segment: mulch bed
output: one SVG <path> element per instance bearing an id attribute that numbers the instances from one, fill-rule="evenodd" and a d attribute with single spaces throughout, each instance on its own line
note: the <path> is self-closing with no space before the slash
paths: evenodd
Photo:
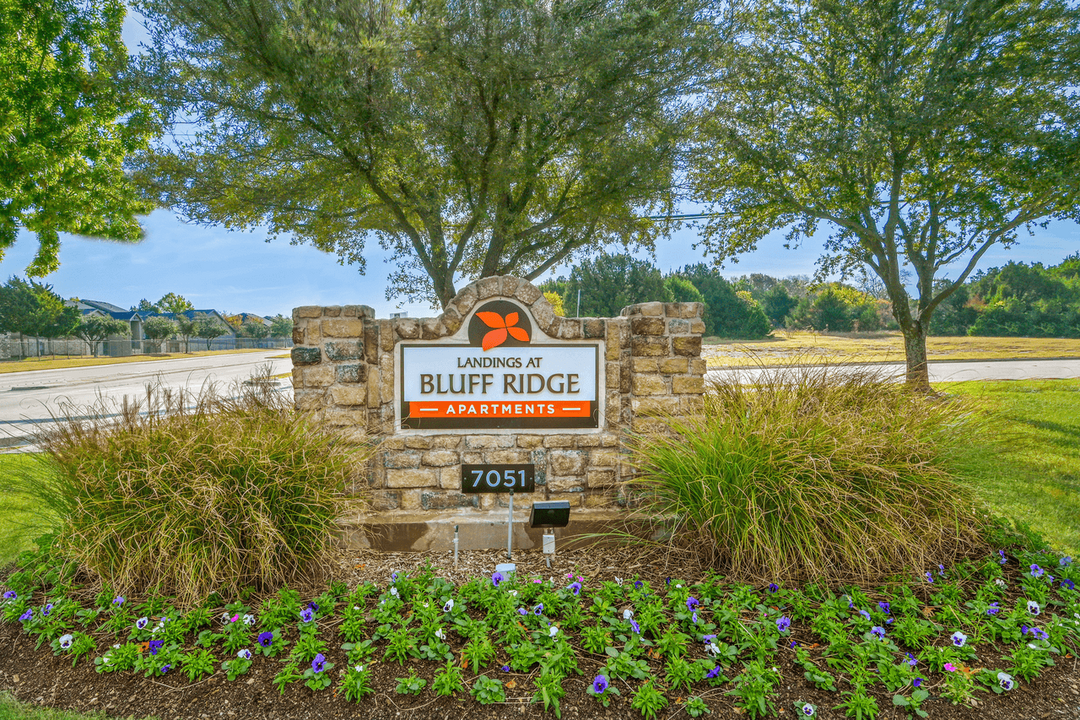
<path id="1" fill-rule="evenodd" d="M 416 660 L 403 667 L 386 660 L 373 665 L 372 686 L 376 692 L 359 703 L 348 703 L 331 689 L 315 693 L 295 682 L 282 696 L 270 682 L 281 666 L 280 660 L 257 656 L 249 673 L 229 683 L 221 672 L 194 684 L 178 673 L 150 679 L 132 672 L 97 674 L 90 656 L 73 668 L 69 660 L 54 656 L 47 646 L 38 649 L 17 623 L 0 624 L 0 689 L 26 702 L 60 708 L 104 712 L 109 715 L 188 720 L 211 718 L 307 719 L 366 718 L 404 718 L 422 720 L 479 719 L 554 716 L 531 702 L 534 691 L 530 674 L 501 672 L 505 657 L 501 652 L 485 672 L 508 686 L 506 703 L 483 706 L 464 693 L 455 698 L 436 697 L 430 685 L 439 663 Z M 986 720 L 1044 720 L 1048 718 L 1080 718 L 1080 667 L 1076 658 L 1057 658 L 1057 665 L 1005 695 L 980 694 L 972 706 L 953 706 L 939 697 L 923 703 L 931 718 Z M 638 576 L 660 586 L 669 575 L 693 582 L 702 574 L 688 559 L 636 548 L 594 549 L 559 553 L 549 570 L 540 552 L 515 553 L 518 572 L 554 577 L 573 571 L 595 581 Z M 463 553 L 455 569 L 451 555 L 370 552 L 339 557 L 340 573 L 352 584 L 369 579 L 385 587 L 390 571 L 413 571 L 429 561 L 441 576 L 457 583 L 490 572 L 506 555 L 496 551 Z M 642 718 L 630 705 L 632 690 L 624 685 L 606 710 L 584 692 L 605 659 L 579 651 L 580 675 L 567 679 L 561 706 L 563 718 Z M 819 718 L 842 718 L 843 712 L 832 707 L 840 702 L 839 694 L 817 690 L 804 681 L 802 669 L 793 664 L 794 651 L 782 649 L 775 658 L 783 679 L 778 699 L 779 717 L 795 717 L 795 701 L 816 703 Z M 695 687 L 712 711 L 710 718 L 745 718 L 722 688 L 710 688 L 702 683 Z M 396 678 L 408 676 L 410 667 L 429 682 L 419 697 L 395 694 Z M 892 705 L 890 696 L 877 693 L 881 720 L 905 720 L 906 713 Z M 675 693 L 667 693 L 671 704 L 657 715 L 660 719 L 689 717 Z M 343 667 L 345 657 L 332 640 L 328 659 L 336 664 L 334 672 Z M 794 640 L 813 642 L 808 629 L 796 623 L 792 628 Z M 472 686 L 472 674 L 466 669 L 466 686 Z"/>

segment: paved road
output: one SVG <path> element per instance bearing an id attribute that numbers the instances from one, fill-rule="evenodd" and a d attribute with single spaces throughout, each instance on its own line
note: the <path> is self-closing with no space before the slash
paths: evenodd
<path id="1" fill-rule="evenodd" d="M 289 351 L 281 349 L 263 351 L 75 368 L 19 372 L 0 375 L 0 445 L 20 444 L 14 440 L 25 436 L 39 423 L 49 421 L 65 401 L 84 406 L 94 402 L 101 394 L 119 402 L 125 394 L 141 398 L 148 383 L 157 382 L 169 387 L 197 391 L 207 380 L 225 386 L 249 377 L 257 367 L 270 362 L 272 375 L 291 371 L 291 360 L 286 358 L 272 359 Z"/>
<path id="2" fill-rule="evenodd" d="M 1059 360 L 966 361 L 929 363 L 930 382 L 941 382 L 973 380 L 1080 378 L 1080 359 Z M 726 370 L 709 370 L 707 380 L 723 381 L 736 377 L 752 383 L 763 371 L 757 367 Z M 883 364 L 879 365 L 836 366 L 837 372 L 846 368 L 876 370 L 886 376 L 903 379 L 904 364 Z"/>

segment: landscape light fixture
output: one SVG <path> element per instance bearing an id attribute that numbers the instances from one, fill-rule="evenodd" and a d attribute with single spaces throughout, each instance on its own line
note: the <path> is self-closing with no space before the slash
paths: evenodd
<path id="1" fill-rule="evenodd" d="M 539 501 L 533 503 L 530 518 L 530 526 L 534 528 L 552 529 L 558 527 L 566 527 L 569 521 L 570 505 L 569 501 Z M 543 536 L 542 552 L 549 556 L 555 554 L 555 537 L 554 533 L 545 532 Z M 551 560 L 548 556 L 547 561 L 547 567 L 551 568 Z"/>

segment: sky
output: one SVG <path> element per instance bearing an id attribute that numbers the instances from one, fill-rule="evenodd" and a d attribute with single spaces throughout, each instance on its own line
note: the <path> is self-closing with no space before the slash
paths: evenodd
<path id="1" fill-rule="evenodd" d="M 393 269 L 375 240 L 368 243 L 367 274 L 361 275 L 354 266 L 341 266 L 336 257 L 305 245 L 293 245 L 284 237 L 268 243 L 265 230 L 247 232 L 188 224 L 168 209 L 158 209 L 142 220 L 146 238 L 135 245 L 61 235 L 60 269 L 44 279 L 60 296 L 106 301 L 128 309 L 144 298 L 153 301 L 172 291 L 184 296 L 198 308 L 232 313 L 249 312 L 262 315 L 290 314 L 296 306 L 362 304 L 372 306 L 379 318 L 402 310 L 414 317 L 437 315 L 430 306 L 385 299 L 386 277 Z M 785 250 L 780 232 L 762 240 L 757 251 L 740 257 L 738 263 L 727 263 L 721 274 L 731 277 L 761 272 L 776 277 L 813 274 L 822 249 L 818 238 L 811 238 L 797 249 Z M 1080 249 L 1080 225 L 1070 222 L 1056 222 L 1029 237 L 1022 233 L 1018 243 L 1010 250 L 993 247 L 978 266 L 983 269 L 1003 265 L 1010 260 L 1054 264 Z M 693 248 L 698 235 L 691 229 L 684 229 L 657 243 L 654 262 L 664 272 L 704 260 L 701 251 Z M 0 282 L 14 275 L 22 276 L 37 249 L 36 237 L 24 231 L 0 263 Z M 136 17 L 128 15 L 123 37 L 133 53 L 146 36 Z M 568 274 L 568 267 L 555 268 L 553 275 Z"/>

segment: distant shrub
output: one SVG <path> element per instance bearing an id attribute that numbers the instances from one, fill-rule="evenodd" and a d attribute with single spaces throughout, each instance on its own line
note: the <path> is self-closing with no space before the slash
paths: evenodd
<path id="1" fill-rule="evenodd" d="M 906 392 L 901 385 L 864 372 L 817 368 L 780 368 L 768 371 L 755 385 L 717 384 L 705 396 L 705 412 L 694 421 L 670 421 L 671 432 L 642 435 L 636 439 L 636 461 L 642 474 L 635 482 L 654 511 L 675 517 L 680 526 L 673 535 L 733 576 L 771 582 L 817 580 L 867 580 L 939 564 L 974 542 L 977 534 L 972 498 L 943 468 L 970 428 L 960 406 Z"/>
<path id="2" fill-rule="evenodd" d="M 318 577 L 324 569 L 335 526 L 355 473 L 366 455 L 293 408 L 263 376 L 242 385 L 236 397 L 226 398 L 207 386 L 196 396 L 148 387 L 146 400 L 114 407 L 101 400 L 92 409 L 70 408 L 58 424 L 38 437 L 51 477 L 35 488 L 60 520 L 54 547 L 117 589 L 155 590 L 175 594 L 181 602 L 191 602 L 217 591 L 229 597 L 248 585 L 266 591 L 293 581 Z"/>

